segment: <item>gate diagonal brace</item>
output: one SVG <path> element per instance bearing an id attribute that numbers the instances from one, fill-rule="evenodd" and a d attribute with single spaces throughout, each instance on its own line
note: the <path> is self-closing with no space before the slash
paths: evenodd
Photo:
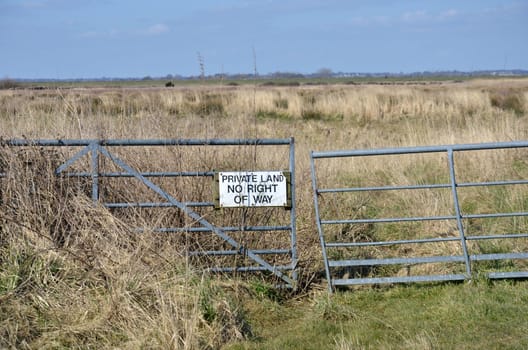
<path id="1" fill-rule="evenodd" d="M 82 157 L 87 154 L 91 151 L 97 146 L 96 143 L 90 143 L 90 144 L 83 148 L 64 163 L 59 166 L 55 171 L 55 174 L 58 175 Z"/>
<path id="2" fill-rule="evenodd" d="M 187 215 L 204 227 L 213 232 L 233 247 L 238 250 L 245 253 L 246 256 L 275 275 L 280 278 L 292 287 L 295 287 L 295 282 L 288 276 L 270 264 L 251 250 L 246 248 L 223 231 L 210 223 L 197 213 L 164 191 L 158 186 L 143 176 L 137 171 L 120 159 L 98 144 L 97 148 L 99 152 L 113 161 L 117 165 L 139 180 L 156 193 L 181 210 Z"/>

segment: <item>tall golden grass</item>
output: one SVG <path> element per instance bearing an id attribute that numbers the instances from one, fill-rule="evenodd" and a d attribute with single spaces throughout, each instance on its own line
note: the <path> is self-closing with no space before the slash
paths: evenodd
<path id="1" fill-rule="evenodd" d="M 35 149 L 22 152 L 4 147 L 1 151 L 0 171 L 8 173 L 2 182 L 0 245 L 0 347 L 27 348 L 81 347 L 166 348 L 216 348 L 227 342 L 252 335 L 236 295 L 249 292 L 235 283 L 223 287 L 187 262 L 174 240 L 153 235 L 139 235 L 130 228 L 143 223 L 138 216 L 132 224 L 102 208 L 93 206 L 84 193 L 88 184 L 59 181 L 51 174 L 62 154 Z M 296 141 L 297 209 L 301 286 L 317 276 L 321 268 L 320 250 L 314 223 L 309 162 L 309 151 L 522 140 L 528 139 L 528 80 L 479 80 L 457 83 L 370 85 L 335 85 L 288 87 L 258 86 L 234 86 L 155 88 L 80 88 L 37 90 L 0 90 L 0 138 L 56 139 L 99 138 L 273 138 L 294 137 Z M 319 176 L 337 181 L 357 181 L 358 173 L 367 181 L 393 177 L 394 182 L 413 183 L 423 177 L 443 176 L 435 172 L 443 166 L 443 160 L 423 160 L 424 168 L 417 169 L 414 162 L 406 158 L 398 161 L 382 160 L 348 165 L 336 160 L 324 168 Z M 528 159 L 523 154 L 483 156 L 464 160 L 470 177 L 523 175 Z M 424 195 L 411 198 L 386 198 L 385 213 L 405 206 L 410 210 L 425 210 L 434 215 L 446 209 L 447 195 Z M 131 160 L 139 167 L 150 164 L 160 168 L 175 155 L 162 152 Z M 481 194 L 467 192 L 468 205 L 493 206 L 489 199 L 482 200 Z M 214 154 L 194 160 L 212 163 Z M 263 155 L 264 161 L 275 162 L 274 157 Z M 523 201 L 514 192 L 511 201 Z M 489 160 L 498 165 L 491 169 L 486 164 Z M 133 189 L 123 197 L 138 194 Z M 433 227 L 439 232 L 450 228 Z"/>
<path id="2" fill-rule="evenodd" d="M 135 223 L 122 221 L 102 207 L 97 207 L 80 191 L 67 180 L 56 178 L 53 172 L 58 163 L 57 157 L 39 149 L 21 150 L 2 149 L 2 168 L 8 175 L 3 179 L 2 193 L 0 261 L 2 268 L 0 274 L 0 346 L 10 348 L 54 348 L 58 347 L 109 348 L 172 348 L 179 349 L 216 348 L 227 341 L 242 338 L 250 334 L 236 300 L 228 297 L 182 257 L 180 247 L 160 237 L 139 234 L 132 229 Z"/>

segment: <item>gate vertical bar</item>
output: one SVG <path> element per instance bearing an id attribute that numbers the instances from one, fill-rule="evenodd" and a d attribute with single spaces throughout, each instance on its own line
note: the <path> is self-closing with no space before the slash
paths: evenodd
<path id="1" fill-rule="evenodd" d="M 90 143 L 91 161 L 91 166 L 92 188 L 92 200 L 94 205 L 98 204 L 99 196 L 99 157 L 98 148 L 96 143 Z"/>
<path id="2" fill-rule="evenodd" d="M 296 199 L 295 195 L 296 191 L 295 184 L 295 146 L 294 139 L 293 136 L 290 140 L 289 157 L 289 169 L 291 176 L 291 203 L 292 203 L 290 212 L 291 232 L 291 250 L 292 278 L 296 283 L 298 279 L 297 265 L 298 261 L 297 245 L 296 228 Z"/>
<path id="3" fill-rule="evenodd" d="M 463 225 L 458 196 L 456 179 L 455 175 L 454 162 L 453 149 L 449 147 L 447 151 L 449 164 L 450 178 L 451 186 L 454 204 L 457 223 L 458 228 L 466 266 L 466 271 L 468 278 L 471 278 L 471 265 L 469 255 L 468 255 L 466 239 Z"/>
<path id="4" fill-rule="evenodd" d="M 315 170 L 315 164 L 314 160 L 313 151 L 312 151 L 310 159 L 311 171 L 314 200 L 315 213 L 316 225 L 318 230 L 320 242 L 322 250 L 322 253 L 328 285 L 329 294 L 333 292 L 332 283 L 332 279 L 329 266 L 326 248 L 326 244 L 323 233 L 319 209 L 317 182 Z"/>

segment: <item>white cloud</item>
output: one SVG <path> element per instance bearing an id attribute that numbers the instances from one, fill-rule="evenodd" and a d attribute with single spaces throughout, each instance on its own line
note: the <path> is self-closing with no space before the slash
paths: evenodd
<path id="1" fill-rule="evenodd" d="M 160 35 L 169 32 L 170 30 L 168 26 L 164 24 L 161 23 L 150 26 L 144 33 L 144 34 L 149 35 Z"/>
<path id="2" fill-rule="evenodd" d="M 423 21 L 429 19 L 429 17 L 426 11 L 420 10 L 416 10 L 418 11 L 406 12 L 401 16 L 401 19 L 405 22 L 410 22 Z"/>
<path id="3" fill-rule="evenodd" d="M 96 31 L 87 31 L 82 33 L 79 35 L 83 38 L 95 38 L 101 35 Z"/>
<path id="4" fill-rule="evenodd" d="M 454 9 L 449 9 L 449 10 L 442 12 L 438 17 L 438 19 L 443 20 L 454 18 L 460 14 L 460 12 Z"/>
<path id="5" fill-rule="evenodd" d="M 461 15 L 461 12 L 455 9 L 449 9 L 442 12 L 433 13 L 423 10 L 408 11 L 403 13 L 392 16 L 383 15 L 371 16 L 355 16 L 349 19 L 348 23 L 355 26 L 382 25 L 394 25 L 403 23 L 409 25 L 430 23 L 455 19 Z"/>
<path id="6" fill-rule="evenodd" d="M 126 31 L 113 29 L 107 30 L 98 31 L 92 30 L 86 31 L 80 34 L 80 37 L 85 38 L 91 39 L 96 38 L 113 38 L 130 37 L 153 36 L 161 35 L 170 31 L 170 29 L 167 25 L 163 24 L 156 24 L 142 30 Z"/>
<path id="7" fill-rule="evenodd" d="M 388 25 L 392 22 L 391 21 L 390 17 L 386 16 L 379 15 L 379 16 L 364 17 L 358 16 L 353 17 L 348 20 L 348 21 L 351 25 L 361 27 L 359 26 L 380 25 Z"/>

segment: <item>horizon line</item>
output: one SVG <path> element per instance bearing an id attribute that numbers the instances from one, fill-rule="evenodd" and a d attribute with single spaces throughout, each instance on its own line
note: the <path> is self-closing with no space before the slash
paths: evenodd
<path id="1" fill-rule="evenodd" d="M 426 76 L 452 76 L 485 75 L 497 76 L 501 74 L 508 74 L 511 76 L 523 76 L 528 75 L 528 69 L 516 68 L 514 69 L 491 69 L 469 70 L 443 70 L 433 71 L 429 70 L 409 72 L 392 72 L 388 71 L 370 72 L 347 72 L 339 71 L 335 72 L 330 69 L 324 73 L 319 71 L 310 73 L 302 73 L 291 71 L 278 71 L 261 74 L 249 73 L 216 73 L 203 76 L 199 74 L 194 75 L 172 74 L 170 73 L 163 76 L 153 76 L 149 75 L 139 76 L 130 76 L 126 77 L 120 76 L 81 77 L 57 78 L 31 78 L 23 77 L 13 78 L 6 74 L 1 80 L 28 81 L 77 81 L 82 80 L 86 81 L 95 80 L 160 80 L 164 79 L 185 80 L 200 80 L 205 78 L 206 80 L 228 78 L 257 78 L 264 79 L 269 78 L 282 79 L 293 78 L 325 78 L 382 77 L 403 77 Z"/>

